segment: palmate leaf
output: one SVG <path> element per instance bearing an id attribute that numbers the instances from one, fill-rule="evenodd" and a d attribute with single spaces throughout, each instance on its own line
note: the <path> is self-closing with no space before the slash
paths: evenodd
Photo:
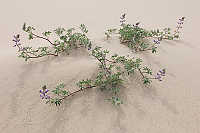
<path id="1" fill-rule="evenodd" d="M 150 84 L 152 82 L 148 77 L 144 77 L 143 79 L 143 83 L 146 85 Z"/>
<path id="2" fill-rule="evenodd" d="M 57 89 L 63 89 L 65 87 L 64 83 L 60 83 L 56 88 Z"/>
<path id="3" fill-rule="evenodd" d="M 54 30 L 54 31 L 58 36 L 62 35 L 65 30 L 66 29 L 60 27 Z"/>
<path id="4" fill-rule="evenodd" d="M 22 30 L 28 33 L 32 33 L 32 30 L 35 30 L 35 28 L 31 26 L 27 26 L 25 22 L 22 27 Z"/>
<path id="5" fill-rule="evenodd" d="M 68 95 L 69 92 L 65 90 L 62 90 L 62 94 L 63 96 Z"/>
<path id="6" fill-rule="evenodd" d="M 92 85 L 92 80 L 88 79 L 80 81 L 77 83 L 77 85 L 78 87 L 82 89 L 85 87 L 93 86 Z"/>
<path id="7" fill-rule="evenodd" d="M 31 32 L 29 35 L 29 40 L 32 40 L 33 38 L 33 34 Z"/>
<path id="8" fill-rule="evenodd" d="M 60 106 L 62 102 L 61 99 L 57 98 L 53 98 L 55 99 L 52 99 L 46 102 L 49 103 L 50 101 L 51 104 L 55 104 L 56 106 Z"/>
<path id="9" fill-rule="evenodd" d="M 54 90 L 52 90 L 53 93 L 57 95 L 60 93 L 60 90 L 58 89 Z"/>
<path id="10" fill-rule="evenodd" d="M 156 53 L 157 51 L 157 47 L 152 47 L 152 53 Z"/>
<path id="11" fill-rule="evenodd" d="M 69 93 L 62 90 L 65 86 L 62 82 L 61 84 L 57 85 L 56 89 L 51 91 L 53 92 L 53 93 L 57 95 L 64 94 L 65 94 Z"/>
<path id="12" fill-rule="evenodd" d="M 42 33 L 43 35 L 43 36 L 47 37 L 51 35 L 52 32 L 48 31 L 46 31 Z"/>
<path id="13" fill-rule="evenodd" d="M 81 23 L 80 28 L 83 33 L 88 33 L 88 31 L 85 25 L 83 23 L 82 25 Z"/>
<path id="14" fill-rule="evenodd" d="M 143 67 L 143 71 L 145 71 L 142 73 L 148 73 L 146 74 L 152 75 L 152 70 L 151 69 L 147 67 Z"/>
<path id="15" fill-rule="evenodd" d="M 55 101 L 55 105 L 58 106 L 62 105 L 61 104 L 61 100 L 60 99 L 56 99 Z"/>

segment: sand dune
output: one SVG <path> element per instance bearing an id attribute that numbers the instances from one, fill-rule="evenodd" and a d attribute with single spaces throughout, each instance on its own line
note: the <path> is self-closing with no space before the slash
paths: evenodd
<path id="1" fill-rule="evenodd" d="M 163 1 L 159 0 L 147 1 L 143 0 L 139 1 L 109 1 L 103 0 L 99 1 L 95 0 L 75 1 L 24 1 L 8 1 L 0 1 L 0 33 L 1 37 L 0 44 L 0 86 L 1 90 L 0 95 L 0 133 L 72 133 L 168 133 L 200 133 L 200 89 L 199 84 L 200 64 L 199 59 L 200 55 L 199 38 L 198 29 L 200 20 L 198 4 L 200 4 L 198 1 L 174 0 Z M 106 49 L 110 50 L 112 54 L 116 53 L 123 55 L 137 56 L 142 58 L 145 64 L 150 66 L 155 72 L 161 68 L 167 68 L 167 75 L 163 82 L 154 81 L 150 87 L 144 87 L 137 74 L 125 82 L 121 91 L 121 96 L 125 103 L 118 107 L 113 106 L 108 102 L 104 101 L 107 95 L 96 89 L 91 89 L 69 98 L 60 107 L 50 106 L 42 102 L 39 96 L 39 88 L 46 83 L 49 88 L 53 88 L 59 83 L 64 82 L 69 90 L 74 90 L 78 89 L 75 83 L 80 80 L 87 78 L 93 77 L 96 73 L 98 67 L 97 63 L 89 54 L 86 50 L 82 49 L 73 52 L 68 56 L 53 57 L 25 62 L 17 57 L 16 49 L 13 48 L 11 42 L 13 34 L 22 33 L 21 26 L 23 22 L 27 22 L 41 30 L 63 26 L 69 27 L 85 23 L 88 27 L 89 31 L 89 35 L 92 40 L 94 45 L 101 46 Z M 165 27 L 168 26 L 174 28 L 178 17 L 186 16 L 186 22 L 182 33 L 181 40 L 175 41 L 165 41 L 160 45 L 158 54 L 153 54 L 146 52 L 138 54 L 132 53 L 130 49 L 119 43 L 118 38 L 114 37 L 109 40 L 105 40 L 104 33 L 105 29 L 119 26 L 119 16 L 125 12 L 128 14 L 128 22 L 134 23 L 141 20 L 143 26 L 147 28 Z"/>

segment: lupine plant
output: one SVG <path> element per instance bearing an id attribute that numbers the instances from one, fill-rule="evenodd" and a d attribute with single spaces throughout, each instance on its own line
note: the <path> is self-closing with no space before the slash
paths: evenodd
<path id="1" fill-rule="evenodd" d="M 79 90 L 72 92 L 68 90 L 64 90 L 64 85 L 62 84 L 58 85 L 55 90 L 51 91 L 57 96 L 53 98 L 46 98 L 47 103 L 53 103 L 56 105 L 60 105 L 64 99 L 77 93 L 91 88 L 97 88 L 101 90 L 102 91 L 106 91 L 110 93 L 112 97 L 105 100 L 111 101 L 113 105 L 119 105 L 123 103 L 121 99 L 118 95 L 120 91 L 120 89 L 123 84 L 124 80 L 123 76 L 128 76 L 137 72 L 141 75 L 141 78 L 143 82 L 143 84 L 148 85 L 152 82 L 153 79 L 158 79 L 160 82 L 163 75 L 164 77 L 166 72 L 165 69 L 160 70 L 158 74 L 154 76 L 153 77 L 152 70 L 146 66 L 142 66 L 142 60 L 139 58 L 132 58 L 124 56 L 120 56 L 116 54 L 111 56 L 110 58 L 106 57 L 109 52 L 108 50 L 104 50 L 100 47 L 95 47 L 92 51 L 91 49 L 92 54 L 91 54 L 99 63 L 99 69 L 95 79 L 86 79 L 78 82 L 77 85 L 79 88 Z M 48 92 L 46 91 L 45 91 L 39 90 L 43 92 Z M 42 99 L 44 99 L 43 97 L 42 95 Z"/>
<path id="2" fill-rule="evenodd" d="M 135 24 L 126 24 L 126 14 L 123 14 L 120 18 L 120 28 L 118 29 L 108 29 L 105 33 L 105 34 L 108 40 L 110 38 L 112 34 L 119 34 L 119 38 L 121 43 L 126 45 L 130 48 L 136 52 L 140 51 L 144 51 L 151 50 L 153 54 L 157 52 L 157 48 L 161 41 L 164 40 L 171 40 L 178 39 L 180 36 L 180 29 L 181 29 L 185 19 L 185 17 L 180 18 L 178 22 L 177 21 L 177 26 L 174 32 L 172 34 L 171 28 L 158 29 L 154 30 L 147 30 L 141 27 L 140 26 L 140 22 L 138 22 Z M 154 42 L 149 42 L 152 41 Z"/>
<path id="3" fill-rule="evenodd" d="M 81 24 L 79 28 L 80 30 L 80 32 L 79 32 L 74 28 L 67 29 L 63 28 L 60 27 L 52 31 L 46 31 L 41 34 L 43 35 L 39 35 L 33 32 L 36 30 L 35 28 L 31 26 L 27 26 L 25 22 L 22 29 L 28 34 L 28 39 L 30 40 L 37 39 L 41 39 L 47 41 L 50 45 L 51 46 L 46 46 L 35 48 L 28 46 L 22 46 L 20 42 L 20 36 L 19 34 L 15 35 L 13 41 L 15 42 L 14 47 L 18 47 L 19 57 L 26 59 L 24 60 L 26 61 L 32 58 L 38 58 L 46 56 L 57 56 L 62 53 L 64 53 L 64 52 L 69 54 L 70 50 L 74 48 L 76 49 L 77 48 L 84 47 L 90 49 L 91 47 L 91 42 L 87 36 L 88 31 L 85 25 L 83 24 Z M 53 34 L 56 35 L 57 39 L 54 42 L 49 39 Z"/>
<path id="4" fill-rule="evenodd" d="M 164 76 L 166 75 L 166 69 L 161 69 L 155 74 L 153 74 L 152 70 L 148 67 L 144 65 L 141 58 L 137 58 L 126 56 L 121 56 L 117 54 L 112 55 L 108 57 L 109 51 L 97 46 L 92 49 L 92 44 L 90 40 L 87 36 L 88 31 L 85 25 L 83 24 L 80 25 L 79 30 L 74 28 L 66 29 L 60 27 L 54 30 L 50 31 L 46 31 L 39 35 L 35 33 L 36 29 L 32 26 L 28 26 L 24 22 L 23 29 L 28 35 L 29 40 L 37 39 L 41 39 L 48 42 L 49 46 L 35 48 L 31 47 L 27 47 L 23 46 L 20 42 L 20 34 L 14 35 L 14 44 L 13 46 L 18 48 L 19 57 L 24 58 L 26 61 L 33 58 L 38 58 L 46 56 L 57 56 L 63 53 L 69 54 L 70 50 L 85 47 L 88 51 L 92 57 L 98 61 L 98 70 L 95 78 L 91 79 L 84 79 L 76 83 L 79 89 L 75 91 L 70 91 L 70 89 L 66 89 L 65 83 L 61 83 L 56 86 L 55 89 L 51 90 L 45 85 L 39 91 L 41 99 L 51 104 L 58 106 L 66 99 L 83 91 L 94 88 L 98 89 L 102 91 L 106 91 L 110 96 L 110 97 L 106 99 L 115 105 L 119 105 L 123 103 L 121 98 L 119 97 L 120 91 L 127 77 L 136 73 L 137 73 L 141 76 L 141 80 L 144 85 L 150 85 L 153 79 L 154 80 L 162 81 Z M 181 29 L 185 19 L 185 16 L 178 20 L 176 30 L 172 33 L 170 28 L 159 29 L 153 30 L 147 30 L 140 27 L 140 23 L 138 22 L 135 24 L 126 24 L 126 14 L 123 14 L 120 18 L 120 29 L 108 29 L 105 33 L 107 39 L 111 38 L 112 34 L 118 34 L 121 43 L 126 45 L 136 52 L 150 50 L 154 53 L 157 51 L 157 47 L 161 42 L 163 40 L 172 40 L 180 38 L 180 29 Z M 50 40 L 51 36 L 56 36 L 55 41 Z"/>

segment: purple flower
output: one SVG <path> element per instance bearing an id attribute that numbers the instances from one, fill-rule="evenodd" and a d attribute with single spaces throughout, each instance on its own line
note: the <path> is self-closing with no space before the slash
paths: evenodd
<path id="1" fill-rule="evenodd" d="M 160 74 L 158 72 L 157 75 L 156 74 L 155 79 L 159 79 L 157 80 L 162 81 L 162 79 L 160 78 L 162 78 Z"/>
<path id="2" fill-rule="evenodd" d="M 14 47 L 21 45 L 19 42 L 20 42 L 19 36 L 21 35 L 18 34 L 16 35 L 14 35 L 14 39 L 13 40 L 15 43 Z"/>
<path id="3" fill-rule="evenodd" d="M 165 76 L 166 72 L 166 70 L 164 69 L 160 70 L 159 71 L 155 77 L 155 79 L 159 79 L 157 80 L 162 81 L 161 77 L 162 79 L 162 76 Z"/>
<path id="4" fill-rule="evenodd" d="M 44 95 L 39 94 L 41 95 L 39 96 L 43 99 L 44 99 Z"/>
<path id="5" fill-rule="evenodd" d="M 41 99 L 45 99 L 43 98 L 47 99 L 50 99 L 50 96 L 46 95 L 40 95 Z"/>
<path id="6" fill-rule="evenodd" d="M 51 97 L 46 94 L 50 91 L 46 88 L 46 84 L 45 87 L 44 85 L 40 91 L 39 90 L 40 94 L 40 96 L 43 100 L 44 98 L 47 99 L 51 99 L 49 98 Z"/>
<path id="7" fill-rule="evenodd" d="M 154 40 L 152 41 L 156 44 L 160 44 L 160 41 L 158 40 Z"/>
<path id="8" fill-rule="evenodd" d="M 20 38 L 19 40 L 20 35 L 19 34 L 15 35 L 14 34 L 14 39 L 11 41 L 14 41 L 16 43 L 12 46 L 15 47 L 17 46 L 19 50 L 18 51 L 24 50 L 23 49 L 23 48 L 20 43 Z"/>
<path id="9" fill-rule="evenodd" d="M 126 20 L 125 21 L 126 13 L 124 13 L 120 18 L 120 22 L 122 26 L 124 24 Z"/>
<path id="10" fill-rule="evenodd" d="M 164 69 L 160 70 L 159 72 L 161 76 L 165 76 L 166 72 L 166 70 Z"/>

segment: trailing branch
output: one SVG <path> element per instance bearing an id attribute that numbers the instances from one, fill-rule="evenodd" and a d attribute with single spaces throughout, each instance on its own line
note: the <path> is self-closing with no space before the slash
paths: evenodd
<path id="1" fill-rule="evenodd" d="M 111 59 L 107 59 L 107 54 L 110 52 L 106 50 L 102 50 L 101 47 L 95 47 L 92 51 L 92 55 L 99 63 L 99 69 L 97 75 L 95 79 L 88 79 L 80 81 L 77 84 L 80 89 L 73 92 L 69 92 L 68 90 L 62 90 L 64 89 L 64 85 L 62 84 L 58 85 L 55 90 L 51 91 L 57 96 L 55 97 L 51 97 L 49 96 L 45 99 L 47 99 L 47 103 L 54 103 L 56 106 L 61 104 L 63 100 L 80 92 L 86 90 L 90 88 L 97 88 L 103 91 L 110 91 L 112 95 L 110 99 L 109 97 L 107 100 L 112 102 L 113 104 L 118 105 L 122 103 L 122 101 L 119 97 L 118 94 L 123 83 L 123 80 L 122 75 L 127 74 L 125 75 L 130 75 L 135 73 L 136 70 L 138 70 L 142 77 L 143 83 L 146 85 L 150 84 L 152 79 L 158 79 L 161 80 L 161 76 L 156 78 L 156 77 L 153 78 L 151 69 L 147 67 L 142 67 L 142 63 L 141 65 L 142 60 L 140 59 L 128 58 L 124 56 L 112 55 Z M 162 76 L 164 76 L 165 72 L 166 71 L 162 71 Z M 42 96 L 45 97 L 46 93 Z M 41 90 L 43 92 L 47 92 L 42 90 Z"/>
<path id="2" fill-rule="evenodd" d="M 13 41 L 15 42 L 14 47 L 18 47 L 19 57 L 26 59 L 24 60 L 26 61 L 32 58 L 38 58 L 46 56 L 57 56 L 61 53 L 65 52 L 69 54 L 69 51 L 74 48 L 78 48 L 83 47 L 87 48 L 88 50 L 91 49 L 91 43 L 90 39 L 86 36 L 86 34 L 88 31 L 85 25 L 83 24 L 79 27 L 81 31 L 82 32 L 74 32 L 75 29 L 73 28 L 68 29 L 60 28 L 60 27 L 51 32 L 52 31 L 47 31 L 43 33 L 43 36 L 38 35 L 32 32 L 37 29 L 31 26 L 27 26 L 25 22 L 23 26 L 23 32 L 24 30 L 27 34 L 28 32 L 28 39 L 30 40 L 38 38 L 44 40 L 48 41 L 53 47 L 41 47 L 34 49 L 31 47 L 23 47 L 20 42 L 20 35 L 15 35 Z M 52 35 L 52 33 L 56 34 L 58 38 L 58 39 L 55 40 L 55 43 L 54 43 L 47 38 L 51 35 Z"/>

